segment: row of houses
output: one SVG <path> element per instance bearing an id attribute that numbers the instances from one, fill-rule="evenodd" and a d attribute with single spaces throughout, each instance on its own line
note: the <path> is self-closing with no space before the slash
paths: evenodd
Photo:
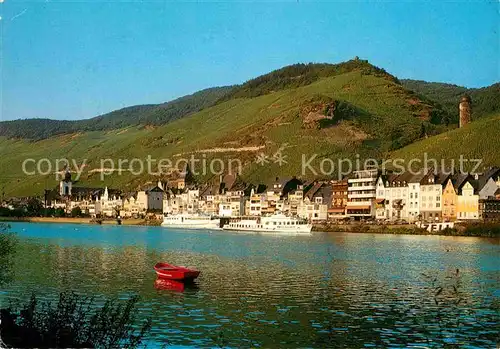
<path id="1" fill-rule="evenodd" d="M 381 176 L 377 179 L 376 192 L 376 209 L 375 215 L 376 219 L 414 221 L 418 220 L 429 221 L 483 220 L 498 220 L 500 216 L 500 168 L 491 168 L 484 173 L 470 174 L 456 174 L 436 173 L 430 169 L 427 173 L 420 173 L 413 175 L 406 173 L 395 175 Z"/>
<path id="2" fill-rule="evenodd" d="M 63 207 L 69 212 L 79 206 L 83 213 L 91 215 L 131 217 L 142 216 L 150 212 L 161 214 L 203 213 L 222 217 L 259 216 L 280 212 L 291 215 L 296 215 L 314 222 L 351 219 L 359 220 L 400 221 L 411 222 L 422 221 L 491 220 L 500 219 L 500 169 L 492 168 L 481 174 L 453 174 L 437 173 L 432 170 L 416 173 L 382 174 L 376 169 L 355 171 L 343 180 L 329 180 L 303 181 L 297 178 L 276 179 L 270 183 L 255 186 L 247 183 L 238 175 L 230 174 L 217 177 L 202 185 L 189 182 L 185 173 L 173 182 L 162 182 L 128 193 L 106 188 L 85 188 L 73 186 L 70 173 L 61 182 L 53 198 L 46 200 L 46 206 Z"/>

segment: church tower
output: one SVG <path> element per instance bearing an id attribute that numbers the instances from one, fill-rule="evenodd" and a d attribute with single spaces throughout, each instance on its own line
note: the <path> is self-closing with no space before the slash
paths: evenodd
<path id="1" fill-rule="evenodd" d="M 470 96 L 466 95 L 464 95 L 461 99 L 459 105 L 459 128 L 463 127 L 471 122 L 472 120 L 471 116 L 472 112 L 472 108 L 471 104 L 472 104 Z"/>
<path id="2" fill-rule="evenodd" d="M 59 194 L 62 196 L 71 196 L 72 194 L 72 184 L 71 173 L 69 169 L 70 168 L 66 168 L 64 179 L 60 181 L 59 188 Z"/>

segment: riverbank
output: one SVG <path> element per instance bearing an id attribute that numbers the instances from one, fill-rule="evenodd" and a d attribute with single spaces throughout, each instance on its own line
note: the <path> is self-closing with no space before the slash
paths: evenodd
<path id="1" fill-rule="evenodd" d="M 410 224 L 400 225 L 383 225 L 358 223 L 348 224 L 320 223 L 313 225 L 313 232 L 342 232 L 359 233 L 382 234 L 413 235 L 432 235 L 455 236 L 491 237 L 496 238 L 500 237 L 500 223 L 482 223 L 456 224 L 454 228 L 430 232 L 426 230 Z M 0 217 L 0 221 L 9 222 L 58 223 L 62 224 L 66 223 L 79 224 L 97 224 L 97 222 L 91 218 L 73 217 Z M 121 220 L 121 225 L 142 226 L 159 226 L 161 222 L 156 220 L 151 220 L 130 218 Z M 119 225 L 116 219 L 101 220 L 101 224 L 110 225 Z"/>
<path id="2" fill-rule="evenodd" d="M 410 224 L 400 225 L 388 225 L 366 224 L 359 223 L 349 224 L 342 224 L 325 223 L 321 224 L 313 224 L 313 231 L 318 232 L 343 232 L 360 233 L 383 234 L 412 235 L 430 235 L 453 236 L 487 237 L 492 238 L 496 238 L 500 237 L 500 223 L 480 223 L 456 224 L 454 228 L 448 228 L 438 231 L 429 232 L 425 229 Z"/>
<path id="3" fill-rule="evenodd" d="M 77 224 L 97 224 L 96 221 L 90 218 L 80 217 L 0 217 L 0 221 L 9 222 L 22 222 L 45 223 L 58 223 L 62 224 L 66 223 Z M 152 225 L 147 220 L 143 219 L 121 219 L 121 225 Z M 117 219 L 109 219 L 107 220 L 102 220 L 100 224 L 113 225 L 118 225 Z"/>

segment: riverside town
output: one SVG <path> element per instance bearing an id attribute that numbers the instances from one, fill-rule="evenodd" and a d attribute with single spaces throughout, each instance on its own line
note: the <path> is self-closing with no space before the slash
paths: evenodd
<path id="1" fill-rule="evenodd" d="M 73 182 L 69 168 L 57 188 L 47 190 L 40 196 L 8 199 L 2 203 L 2 215 L 23 217 L 33 213 L 37 215 L 65 216 L 78 218 L 87 217 L 100 224 L 104 220 L 117 220 L 121 223 L 131 219 L 137 224 L 137 219 L 143 219 L 142 224 L 160 224 L 167 217 L 200 215 L 217 219 L 221 218 L 248 219 L 278 214 L 300 218 L 320 228 L 329 223 L 346 224 L 350 222 L 363 222 L 367 224 L 416 225 L 431 232 L 454 227 L 454 223 L 481 222 L 500 222 L 500 168 L 492 167 L 481 173 L 466 173 L 448 174 L 438 173 L 431 169 L 426 172 L 393 174 L 382 174 L 376 168 L 356 171 L 340 180 L 313 180 L 305 181 L 298 178 L 276 178 L 268 183 L 253 184 L 247 183 L 237 174 L 217 175 L 209 183 L 197 184 L 187 165 L 182 171 L 173 171 L 168 180 L 146 185 L 135 191 L 129 192 L 119 188 L 94 188 L 81 186 Z M 221 229 L 228 220 L 222 219 L 218 225 Z M 29 212 L 34 207 L 39 207 L 38 212 Z"/>
<path id="2" fill-rule="evenodd" d="M 500 338 L 500 74 L 499 1 L 145 1 L 28 1 L 0 0 L 0 348 L 258 349 L 462 349 L 499 348 Z"/>

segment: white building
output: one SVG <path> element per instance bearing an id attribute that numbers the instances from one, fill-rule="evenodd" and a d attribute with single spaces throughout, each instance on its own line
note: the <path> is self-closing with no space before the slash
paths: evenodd
<path id="1" fill-rule="evenodd" d="M 123 204 L 122 200 L 118 192 L 114 192 L 110 193 L 107 186 L 103 193 L 96 198 L 95 205 L 95 214 L 107 217 L 114 217 L 118 215 L 122 208 Z"/>
<path id="2" fill-rule="evenodd" d="M 261 216 L 262 214 L 262 208 L 266 203 L 266 195 L 262 193 L 255 193 L 255 189 L 252 189 L 250 195 L 248 202 L 248 208 L 247 215 L 254 216 Z"/>
<path id="3" fill-rule="evenodd" d="M 331 205 L 333 192 L 333 189 L 330 183 L 324 182 L 317 182 L 309 186 L 304 194 L 304 199 L 299 202 L 297 208 L 297 214 L 299 217 L 307 219 L 312 222 L 317 222 L 326 221 L 328 218 L 328 210 Z"/>
<path id="4" fill-rule="evenodd" d="M 443 187 L 450 176 L 448 175 L 435 174 L 432 170 L 424 176 L 420 182 L 420 202 L 419 211 L 420 209 L 419 217 L 425 221 L 440 221 L 442 218 L 442 214 L 443 206 L 442 199 Z"/>
<path id="5" fill-rule="evenodd" d="M 399 220 L 410 221 L 409 207 L 410 187 L 409 181 L 413 176 L 409 173 L 406 172 L 399 175 L 395 175 L 381 176 L 377 181 L 377 199 L 376 218 L 382 220 L 396 221 Z"/>
<path id="6" fill-rule="evenodd" d="M 354 171 L 348 179 L 348 200 L 346 208 L 347 212 L 347 216 L 357 219 L 363 219 L 374 218 L 375 216 L 376 185 L 378 177 L 378 169 L 369 169 L 367 170 Z"/>
<path id="7" fill-rule="evenodd" d="M 222 196 L 222 200 L 219 204 L 219 211 L 218 215 L 221 217 L 239 217 L 245 215 L 245 198 L 243 194 L 235 193 L 231 193 Z"/>
<path id="8" fill-rule="evenodd" d="M 408 187 L 409 192 L 408 203 L 408 213 L 410 222 L 414 222 L 420 219 L 420 182 L 423 177 L 423 173 L 412 177 L 409 181 Z"/>
<path id="9" fill-rule="evenodd" d="M 200 211 L 207 213 L 209 213 L 202 209 L 200 198 L 198 189 L 188 189 L 183 192 L 175 194 L 170 191 L 168 192 L 163 201 L 163 213 L 171 214 L 192 213 L 196 213 Z"/>
<path id="10" fill-rule="evenodd" d="M 147 209 L 147 201 L 140 200 L 138 193 L 135 196 L 131 195 L 123 199 L 123 205 L 120 211 L 120 216 L 126 218 L 132 217 L 136 217 L 145 216 Z"/>
<path id="11" fill-rule="evenodd" d="M 304 198 L 304 186 L 302 185 L 298 185 L 296 189 L 291 191 L 288 195 L 287 200 L 287 209 L 289 214 L 293 216 L 298 214 L 298 207 L 303 200 Z"/>

